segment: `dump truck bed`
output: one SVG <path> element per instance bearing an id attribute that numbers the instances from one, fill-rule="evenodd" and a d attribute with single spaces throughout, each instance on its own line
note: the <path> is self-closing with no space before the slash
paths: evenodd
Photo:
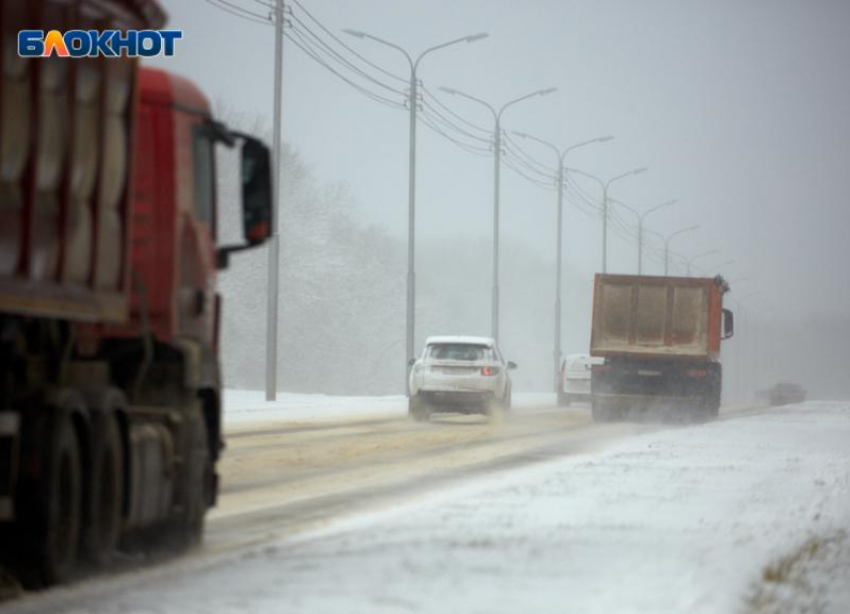
<path id="1" fill-rule="evenodd" d="M 591 355 L 604 357 L 631 356 L 646 358 L 678 358 L 700 360 L 715 360 L 719 357 L 722 298 L 726 283 L 720 278 L 687 278 L 597 274 L 595 279 Z"/>
<path id="2" fill-rule="evenodd" d="M 164 14 L 156 3 L 146 0 L 83 0 L 73 4 L 51 0 L 34 0 L 26 2 L 4 2 L 0 16 L 0 201 L 0 312 L 81 321 L 122 321 L 127 317 L 131 276 L 129 258 L 133 134 L 136 97 L 136 60 L 124 57 L 112 59 L 22 58 L 16 54 L 18 32 L 23 29 L 49 30 L 155 28 L 164 24 Z"/>

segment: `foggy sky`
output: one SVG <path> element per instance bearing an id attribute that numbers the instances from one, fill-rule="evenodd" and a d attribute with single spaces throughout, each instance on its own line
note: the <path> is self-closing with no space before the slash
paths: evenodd
<path id="1" fill-rule="evenodd" d="M 733 285 L 733 298 L 759 291 L 744 304 L 775 319 L 798 320 L 809 313 L 850 313 L 850 286 L 847 282 L 850 170 L 850 3 L 842 1 L 598 1 L 594 2 L 473 0 L 451 1 L 303 0 L 303 4 L 332 31 L 353 27 L 392 41 L 416 54 L 433 44 L 485 30 L 489 39 L 439 51 L 422 61 L 419 75 L 431 92 L 446 84 L 497 104 L 540 88 L 558 86 L 558 93 L 524 102 L 504 113 L 504 129 L 528 132 L 564 146 L 611 133 L 617 139 L 572 152 L 567 163 L 604 178 L 644 165 L 649 172 L 617 182 L 611 196 L 640 209 L 677 197 L 679 205 L 649 217 L 648 227 L 664 233 L 697 223 L 702 229 L 674 241 L 674 250 L 689 255 L 718 248 L 720 255 L 699 261 L 707 268 L 733 258 L 736 262 L 722 272 L 729 278 L 750 278 Z M 322 179 L 349 184 L 364 225 L 379 225 L 401 239 L 407 232 L 407 114 L 367 100 L 287 43 L 284 73 L 284 137 Z M 171 26 L 185 30 L 176 58 L 155 60 L 157 65 L 191 77 L 218 105 L 272 122 L 273 28 L 240 20 L 200 0 L 164 0 Z M 492 159 L 470 155 L 420 126 L 418 151 L 417 236 L 422 240 L 443 236 L 479 238 L 492 235 Z M 555 258 L 555 196 L 502 169 L 502 225 L 505 238 L 524 242 L 545 258 Z M 601 222 L 568 207 L 565 224 L 566 264 L 590 276 L 600 268 Z M 346 42 L 386 69 L 405 77 L 408 65 L 400 54 L 365 40 L 346 38 Z M 609 271 L 635 272 L 636 246 L 611 236 Z M 465 100 L 442 95 L 441 101 L 482 127 L 493 123 L 485 110 Z M 526 151 L 548 164 L 552 152 L 525 142 Z M 264 10 L 255 0 L 232 0 L 250 9 Z M 511 292 L 511 280 L 502 279 L 502 292 Z M 650 262 L 650 272 L 661 272 L 660 264 Z"/>

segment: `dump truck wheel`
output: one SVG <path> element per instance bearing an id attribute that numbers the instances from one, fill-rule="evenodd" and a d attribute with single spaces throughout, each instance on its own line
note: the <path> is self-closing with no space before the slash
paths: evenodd
<path id="1" fill-rule="evenodd" d="M 93 430 L 92 479 L 89 491 L 87 525 L 84 534 L 83 544 L 86 558 L 97 566 L 105 566 L 114 558 L 120 538 L 124 492 L 124 459 L 123 448 L 119 430 L 114 413 L 110 412 L 101 415 L 97 420 Z"/>
<path id="2" fill-rule="evenodd" d="M 593 422 L 607 422 L 611 421 L 611 411 L 610 407 L 595 399 L 592 399 L 591 404 L 591 411 Z"/>
<path id="3" fill-rule="evenodd" d="M 74 569 L 77 559 L 82 513 L 82 477 L 80 445 L 68 414 L 60 409 L 48 422 L 47 445 L 44 451 L 45 470 L 40 499 L 37 505 L 39 542 L 36 551 L 39 582 L 49 586 L 68 580 Z M 62 405 L 83 404 L 75 393 L 63 394 Z"/>
<path id="4" fill-rule="evenodd" d="M 177 526 L 178 530 L 176 537 L 178 547 L 185 549 L 198 545 L 202 539 L 212 469 L 209 452 L 207 428 L 201 417 L 194 420 L 189 434 L 190 444 L 187 449 L 190 459 L 184 475 L 184 513 Z"/>

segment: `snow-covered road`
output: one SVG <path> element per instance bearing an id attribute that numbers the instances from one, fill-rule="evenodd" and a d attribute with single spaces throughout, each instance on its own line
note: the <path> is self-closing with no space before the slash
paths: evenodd
<path id="1" fill-rule="evenodd" d="M 636 433 L 595 450 L 481 477 L 408 502 L 334 523 L 322 529 L 215 556 L 199 557 L 34 596 L 7 605 L 9 612 L 50 612 L 103 614 L 344 612 L 348 614 L 383 612 L 532 612 L 621 613 L 850 612 L 850 404 L 811 403 L 733 417 L 704 425 L 671 427 Z"/>

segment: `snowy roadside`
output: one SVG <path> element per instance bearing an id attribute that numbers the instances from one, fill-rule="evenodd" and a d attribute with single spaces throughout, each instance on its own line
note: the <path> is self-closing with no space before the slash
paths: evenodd
<path id="1" fill-rule="evenodd" d="M 278 393 L 276 401 L 266 402 L 264 391 L 225 389 L 224 394 L 224 423 L 226 428 L 263 422 L 277 422 L 332 419 L 365 419 L 403 417 L 407 416 L 407 397 L 402 395 L 350 397 L 344 396 L 331 396 L 318 394 Z M 523 408 L 553 405 L 555 401 L 554 394 L 519 393 L 514 396 L 515 406 L 521 410 Z"/>
<path id="2" fill-rule="evenodd" d="M 183 612 L 188 614 L 309 612 L 313 613 L 432 612 L 575 612 L 581 614 L 672 613 L 701 614 L 823 612 L 830 614 L 850 612 L 848 539 L 839 537 L 850 529 L 850 404 L 808 403 L 698 426 L 672 428 L 633 437 L 600 453 L 567 457 L 533 468 L 507 472 L 313 533 L 269 544 L 198 567 L 188 566 L 146 576 L 117 593 L 84 591 L 64 597 L 56 612 L 112 614 Z"/>

